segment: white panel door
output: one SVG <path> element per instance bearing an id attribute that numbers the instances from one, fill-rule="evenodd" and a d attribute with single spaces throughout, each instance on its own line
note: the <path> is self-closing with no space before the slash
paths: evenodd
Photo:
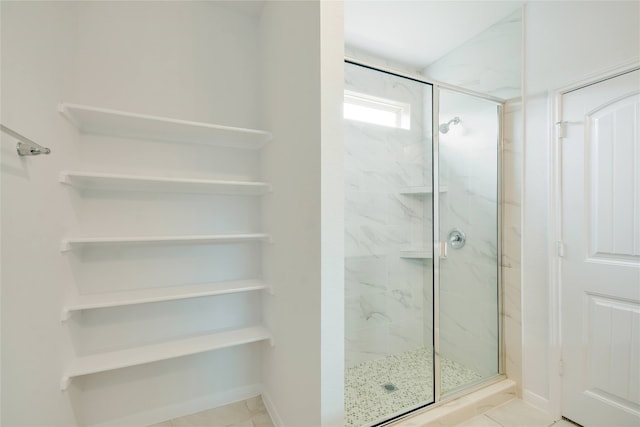
<path id="1" fill-rule="evenodd" d="M 640 133 L 640 71 L 634 71 L 563 95 L 562 120 L 567 123 L 566 136 L 562 141 L 562 232 L 565 249 L 561 264 L 563 381 L 563 415 L 585 427 L 640 426 Z"/>

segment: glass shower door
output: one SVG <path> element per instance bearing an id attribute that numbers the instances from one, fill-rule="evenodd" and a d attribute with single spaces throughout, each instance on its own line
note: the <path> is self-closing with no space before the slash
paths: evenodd
<path id="1" fill-rule="evenodd" d="M 344 130 L 345 134 L 345 357 L 345 426 L 354 427 L 375 425 L 434 402 L 432 223 L 432 85 L 362 66 L 346 63 L 345 70 Z"/>
<path id="2" fill-rule="evenodd" d="M 463 93 L 440 89 L 439 94 L 438 163 L 437 180 L 441 191 L 437 203 L 441 255 L 436 261 L 436 276 L 438 280 L 439 340 L 440 395 L 447 395 L 497 375 L 499 371 L 499 202 L 500 104 L 489 100 Z"/>

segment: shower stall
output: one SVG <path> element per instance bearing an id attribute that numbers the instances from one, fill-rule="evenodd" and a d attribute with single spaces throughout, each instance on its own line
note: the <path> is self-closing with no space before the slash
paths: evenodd
<path id="1" fill-rule="evenodd" d="M 379 68 L 354 60 L 345 62 L 345 359 L 345 425 L 351 427 L 380 425 L 423 407 L 445 401 L 501 375 L 500 290 L 500 167 L 502 102 L 498 99 L 394 71 Z"/>

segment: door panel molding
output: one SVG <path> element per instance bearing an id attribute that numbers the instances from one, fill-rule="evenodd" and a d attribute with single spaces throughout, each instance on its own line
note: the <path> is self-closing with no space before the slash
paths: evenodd
<path id="1" fill-rule="evenodd" d="M 640 91 L 636 91 L 599 106 L 586 114 L 585 125 L 585 170 L 591 172 L 585 175 L 585 198 L 587 233 L 587 259 L 605 262 L 628 262 L 634 264 L 640 264 L 640 224 L 635 213 L 640 205 L 640 189 L 633 184 L 637 179 L 626 180 L 621 178 L 637 169 L 639 162 L 633 147 L 633 124 L 640 112 Z"/>
<path id="2" fill-rule="evenodd" d="M 629 339 L 630 345 L 626 346 L 625 338 L 632 338 L 633 334 L 637 334 L 636 328 L 640 323 L 640 305 L 638 301 L 610 297 L 588 292 L 586 304 L 587 321 L 589 334 L 586 338 L 587 350 L 584 355 L 588 358 L 587 384 L 585 393 L 609 404 L 613 404 L 626 411 L 640 415 L 640 398 L 638 394 L 637 377 L 624 375 L 624 371 L 615 367 L 624 367 L 633 364 L 629 354 L 638 352 L 638 343 Z M 603 366 L 613 367 L 614 375 L 608 376 Z M 621 346 L 632 347 L 636 348 L 620 348 Z"/>

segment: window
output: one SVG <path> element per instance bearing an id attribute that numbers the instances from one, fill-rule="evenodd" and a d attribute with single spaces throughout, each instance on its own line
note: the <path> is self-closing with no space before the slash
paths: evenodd
<path id="1" fill-rule="evenodd" d="M 344 97 L 344 118 L 389 127 L 405 129 L 410 129 L 410 104 L 382 98 L 380 98 L 356 92 L 345 90 Z"/>

